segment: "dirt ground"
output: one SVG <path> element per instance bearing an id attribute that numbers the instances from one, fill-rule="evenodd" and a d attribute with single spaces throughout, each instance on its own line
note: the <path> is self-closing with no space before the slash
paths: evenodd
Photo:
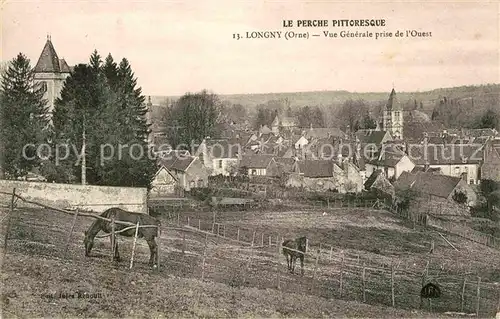
<path id="1" fill-rule="evenodd" d="M 83 232 L 91 224 L 92 219 L 78 217 L 74 231 L 69 239 L 73 216 L 40 209 L 19 208 L 12 215 L 6 253 L 2 259 L 2 308 L 4 317 L 254 317 L 423 317 L 449 316 L 443 311 L 456 311 L 450 300 L 433 303 L 432 313 L 425 308 L 418 310 L 419 281 L 410 275 L 421 271 L 429 259 L 428 241 L 435 239 L 435 253 L 430 262 L 429 275 L 459 275 L 464 271 L 481 273 L 484 280 L 493 280 L 498 274 L 492 266 L 500 261 L 498 253 L 457 238 L 448 238 L 461 250 L 457 252 L 437 236 L 408 227 L 388 214 L 380 211 L 346 210 L 303 212 L 216 212 L 216 221 L 226 225 L 226 237 L 236 238 L 240 227 L 240 239 L 251 242 L 255 230 L 255 248 L 223 238 L 176 230 L 177 217 L 161 218 L 164 225 L 160 242 L 161 259 L 159 271 L 148 268 L 149 249 L 143 240 L 138 240 L 134 267 L 129 269 L 132 238 L 118 238 L 123 262 L 113 263 L 108 239 L 96 239 L 92 258 L 84 257 Z M 276 237 L 293 238 L 303 234 L 307 235 L 313 248 L 320 243 L 333 246 L 330 256 L 326 249 L 318 264 L 306 258 L 305 276 L 287 273 L 284 257 L 277 252 Z M 375 271 L 366 270 L 365 304 L 362 299 L 360 278 L 361 264 L 383 267 L 398 262 L 398 272 L 396 284 L 396 308 L 391 307 L 390 278 Z M 180 224 L 186 224 L 189 216 L 190 224 L 211 232 L 213 213 L 190 212 L 179 216 Z M 338 261 L 341 252 L 345 258 L 342 297 L 339 292 Z M 483 299 L 481 312 L 484 316 L 493 314 L 489 299 Z M 465 310 L 475 307 L 472 293 L 465 299 Z M 2 239 L 9 219 L 2 220 Z M 1 211 L 0 218 L 4 218 L 6 211 Z"/>

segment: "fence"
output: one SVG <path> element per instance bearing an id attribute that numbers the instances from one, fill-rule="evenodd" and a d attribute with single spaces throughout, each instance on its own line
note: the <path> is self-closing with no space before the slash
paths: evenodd
<path id="1" fill-rule="evenodd" d="M 182 275 L 195 276 L 203 280 L 220 281 L 232 286 L 247 285 L 263 288 L 279 289 L 284 292 L 296 292 L 328 298 L 332 297 L 358 301 L 373 304 L 383 304 L 400 308 L 411 309 L 420 307 L 421 303 L 419 293 L 423 282 L 437 282 L 443 291 L 441 298 L 432 301 L 432 310 L 437 311 L 454 311 L 474 313 L 484 316 L 496 313 L 500 293 L 497 285 L 470 274 L 443 274 L 441 270 L 429 264 L 421 265 L 421 271 L 411 271 L 404 262 L 396 258 L 389 261 L 385 258 L 348 253 L 326 243 L 309 243 L 306 252 L 305 276 L 292 276 L 285 271 L 284 258 L 281 254 L 283 238 L 279 233 L 272 233 L 228 224 L 217 220 L 215 213 L 209 214 L 207 218 L 195 219 L 179 212 L 171 215 L 164 228 L 171 230 L 162 241 L 169 240 L 169 257 L 162 260 L 163 269 L 168 268 L 169 273 L 175 271 L 176 267 L 182 268 Z M 94 214 L 71 212 L 41 205 L 40 206 L 76 217 L 81 215 L 96 218 Z M 11 212 L 7 217 L 9 221 L 15 206 L 15 199 L 24 199 L 12 194 Z M 137 224 L 130 223 L 129 227 L 137 227 Z M 72 228 L 67 241 L 71 239 Z M 211 245 L 215 240 L 217 245 Z"/>
<path id="2" fill-rule="evenodd" d="M 7 218 L 7 225 L 4 238 L 4 257 L 7 252 L 11 219 L 17 205 L 17 201 L 20 200 L 27 204 L 74 216 L 66 242 L 66 251 L 68 250 L 68 246 L 72 237 L 76 222 L 79 216 L 89 217 L 111 223 L 111 233 L 99 237 L 111 237 L 113 257 L 114 259 L 115 247 L 115 241 L 116 235 L 120 234 L 132 229 L 135 229 L 132 252 L 130 263 L 130 268 L 133 267 L 136 244 L 138 236 L 138 232 L 140 228 L 155 228 L 159 230 L 159 226 L 155 225 L 140 225 L 140 219 L 137 219 L 137 223 L 133 223 L 125 221 L 117 220 L 113 217 L 107 218 L 100 215 L 84 212 L 80 212 L 77 208 L 74 212 L 54 207 L 24 198 L 16 193 L 16 189 L 15 187 L 11 193 L 0 191 L 0 195 L 6 195 L 11 196 L 8 214 L 2 218 Z M 115 230 L 116 225 L 129 226 L 120 230 Z M 158 244 L 156 253 L 159 261 L 160 250 Z M 87 207 L 88 203 L 84 206 Z"/>
<path id="3" fill-rule="evenodd" d="M 466 226 L 450 221 L 436 217 L 432 215 L 426 215 L 426 220 L 427 226 L 429 226 L 437 228 L 442 229 L 448 232 L 465 238 L 470 240 L 496 249 L 500 249 L 500 239 L 495 237 L 494 236 L 470 229 Z"/>
<path id="4" fill-rule="evenodd" d="M 495 283 L 487 281 L 470 273 L 458 274 L 447 274 L 439 267 L 433 267 L 428 263 L 421 266 L 421 271 L 412 271 L 408 265 L 396 258 L 389 261 L 338 250 L 335 246 L 323 243 L 309 243 L 306 252 L 306 277 L 298 286 L 291 284 L 284 273 L 284 257 L 280 255 L 282 248 L 283 237 L 276 233 L 270 233 L 218 222 L 213 215 L 211 220 L 203 219 L 194 219 L 179 213 L 170 223 L 205 235 L 205 242 L 211 237 L 217 238 L 231 246 L 246 247 L 248 257 L 240 266 L 244 279 L 251 275 L 250 267 L 258 268 L 258 273 L 270 279 L 266 287 L 290 291 L 294 290 L 329 298 L 333 297 L 375 304 L 383 304 L 399 308 L 412 309 L 426 306 L 421 304 L 420 291 L 424 283 L 431 282 L 438 283 L 442 291 L 441 298 L 432 301 L 431 310 L 436 311 L 447 311 L 475 313 L 477 315 L 489 315 L 496 313 L 500 298 L 500 287 Z M 207 256 L 213 259 L 223 258 L 216 248 L 212 248 L 216 251 L 212 256 L 204 243 L 202 252 L 196 257 L 204 259 L 201 263 L 201 278 L 218 278 L 213 266 L 207 271 Z M 182 252 L 192 251 L 196 243 L 182 239 Z M 263 262 L 264 257 L 268 262 Z"/>

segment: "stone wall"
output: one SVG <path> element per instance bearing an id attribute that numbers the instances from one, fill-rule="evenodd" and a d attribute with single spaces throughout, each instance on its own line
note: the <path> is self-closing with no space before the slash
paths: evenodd
<path id="1" fill-rule="evenodd" d="M 107 209 L 113 207 L 119 207 L 125 210 L 143 213 L 147 213 L 147 188 L 117 187 L 86 185 L 64 184 L 20 181 L 0 180 L 0 192 L 5 192 L 12 193 L 13 189 L 16 188 L 16 193 L 26 199 L 34 201 L 51 206 L 64 209 L 77 209 L 89 211 L 102 212 Z M 10 196 L 2 194 L 0 194 L 0 203 L 3 205 L 10 203 Z"/>

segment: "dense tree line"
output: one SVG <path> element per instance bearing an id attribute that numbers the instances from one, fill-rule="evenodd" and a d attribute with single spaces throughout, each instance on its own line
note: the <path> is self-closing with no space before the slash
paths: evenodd
<path id="1" fill-rule="evenodd" d="M 142 93 L 129 63 L 124 57 L 118 65 L 109 53 L 104 63 L 96 50 L 90 56 L 90 64 L 78 64 L 66 80 L 60 97 L 56 102 L 53 120 L 54 126 L 52 136 L 53 143 L 57 145 L 68 145 L 74 148 L 67 153 L 67 159 L 56 164 L 53 156 L 46 170 L 46 174 L 59 181 L 69 181 L 72 177 L 81 182 L 82 161 L 80 156 L 85 141 L 86 178 L 88 183 L 99 185 L 149 187 L 157 166 L 147 143 L 149 128 L 145 117 L 147 110 Z"/>
<path id="2" fill-rule="evenodd" d="M 39 145 L 45 143 L 47 137 L 45 129 L 48 123 L 46 102 L 43 98 L 44 92 L 41 87 L 35 84 L 34 75 L 29 59 L 20 52 L 2 72 L 0 99 L 0 164 L 1 170 L 0 177 L 15 178 L 23 176 L 34 168 L 40 165 L 40 160 L 36 153 Z"/>

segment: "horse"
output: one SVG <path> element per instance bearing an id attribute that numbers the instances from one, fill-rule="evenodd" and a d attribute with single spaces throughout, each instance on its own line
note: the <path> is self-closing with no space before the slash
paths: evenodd
<path id="1" fill-rule="evenodd" d="M 158 219 L 146 214 L 126 211 L 119 208 L 114 207 L 104 211 L 100 216 L 109 219 L 113 219 L 116 221 L 128 222 L 134 224 L 139 223 L 140 226 L 154 226 L 156 227 L 138 228 L 137 238 L 144 238 L 147 242 L 150 249 L 150 257 L 149 264 L 150 266 L 157 265 L 158 261 L 157 246 L 155 238 L 161 234 L 160 227 L 161 225 Z M 99 231 L 102 231 L 109 234 L 112 232 L 111 222 L 105 221 L 101 219 L 96 219 L 91 225 L 88 230 L 84 232 L 85 257 L 89 257 L 94 244 L 94 240 Z M 129 237 L 134 237 L 136 229 L 132 226 L 131 226 L 114 223 L 115 232 L 119 235 Z M 118 262 L 121 260 L 118 250 L 118 245 L 117 240 L 114 240 L 114 254 L 113 259 Z M 113 245 L 113 239 L 110 235 L 111 245 Z M 129 229 L 119 233 L 118 232 L 129 227 Z"/>
<path id="2" fill-rule="evenodd" d="M 307 238 L 305 236 L 294 239 L 296 240 L 286 240 L 282 243 L 283 249 L 283 254 L 286 256 L 288 269 L 293 275 L 296 263 L 296 259 L 299 258 L 301 263 L 301 275 L 304 275 L 304 259 L 306 251 L 307 245 Z"/>

